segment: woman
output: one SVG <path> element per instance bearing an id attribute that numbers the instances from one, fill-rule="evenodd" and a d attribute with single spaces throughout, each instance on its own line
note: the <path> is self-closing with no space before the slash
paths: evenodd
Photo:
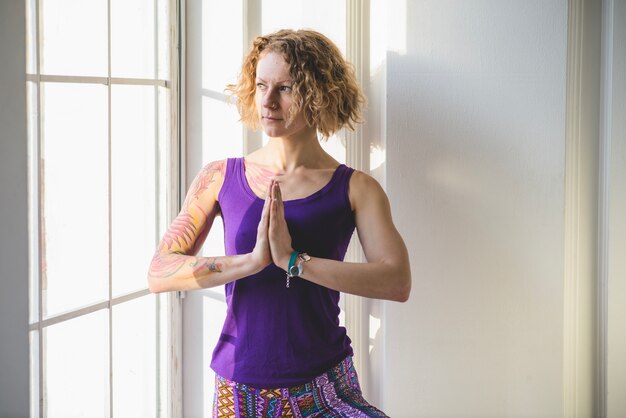
<path id="1" fill-rule="evenodd" d="M 387 416 L 363 400 L 352 362 L 352 349 L 344 327 L 339 327 L 339 292 L 403 302 L 409 298 L 411 282 L 407 248 L 392 222 L 388 200 L 379 184 L 367 175 L 339 163 L 324 151 L 317 140 L 360 121 L 360 111 L 364 100 L 351 66 L 343 59 L 339 50 L 328 38 L 316 32 L 285 30 L 257 38 L 243 64 L 239 83 L 228 88 L 237 98 L 242 121 L 252 128 L 261 127 L 270 139 L 267 145 L 243 158 L 212 162 L 206 165 L 193 181 L 181 211 L 162 240 L 150 266 L 149 279 L 151 292 L 198 289 L 226 284 L 227 315 L 211 364 L 216 373 L 215 416 Z M 223 217 L 226 255 L 210 257 L 196 256 L 217 214 Z M 368 262 L 350 263 L 342 261 L 355 227 Z"/>

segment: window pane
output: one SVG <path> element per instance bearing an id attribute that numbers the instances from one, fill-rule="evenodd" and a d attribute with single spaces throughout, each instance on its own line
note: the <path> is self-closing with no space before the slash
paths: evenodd
<path id="1" fill-rule="evenodd" d="M 44 416 L 53 417 L 87 417 L 94 418 L 108 416 L 109 404 L 109 377 L 108 310 L 103 310 L 47 327 L 44 332 L 45 372 L 45 402 L 46 412 Z"/>
<path id="2" fill-rule="evenodd" d="M 42 54 L 42 74 L 94 76 L 107 76 L 107 0 L 46 0 L 41 2 Z"/>
<path id="3" fill-rule="evenodd" d="M 26 65 L 27 63 L 26 69 L 27 73 L 33 74 L 37 72 L 36 55 L 37 48 L 36 27 L 36 0 L 26 0 Z"/>
<path id="4" fill-rule="evenodd" d="M 29 165 L 28 163 L 29 201 L 29 229 L 34 234 L 38 234 L 39 228 L 39 211 L 40 197 L 38 191 L 38 179 L 39 167 L 37 163 L 38 159 L 38 85 L 34 82 L 27 82 L 27 111 L 28 119 L 27 124 Z M 33 239 L 29 239 L 29 320 L 31 323 L 39 319 L 39 279 L 40 275 L 39 268 L 39 240 Z"/>
<path id="5" fill-rule="evenodd" d="M 241 67 L 243 43 L 243 31 L 242 6 L 242 1 L 212 1 L 202 1 L 202 38 L 203 44 L 201 49 L 202 53 L 202 88 L 222 93 L 227 84 L 235 83 Z M 197 66 L 192 61 L 189 66 Z M 229 41 L 218 41 L 225 38 Z M 190 55 L 190 59 L 195 58 Z"/>
<path id="6" fill-rule="evenodd" d="M 318 0 L 314 2 L 305 0 L 263 0 L 262 5 L 262 33 L 266 33 L 285 28 L 292 29 L 309 28 L 321 32 L 332 40 L 345 54 L 346 44 L 346 5 L 345 0 Z"/>
<path id="7" fill-rule="evenodd" d="M 239 121 L 239 115 L 234 105 L 231 105 L 208 97 L 204 97 L 202 103 L 202 142 L 203 146 L 202 159 L 203 164 L 213 161 L 235 156 L 242 155 L 243 149 L 242 137 L 243 131 L 242 125 Z"/>
<path id="8" fill-rule="evenodd" d="M 42 235 L 44 287 L 44 314 L 50 315 L 108 298 L 109 243 L 108 238 L 108 156 L 107 90 L 105 86 L 80 84 L 47 83 L 42 85 L 44 95 L 42 110 L 44 114 L 41 177 L 43 192 L 43 214 Z"/>
<path id="9" fill-rule="evenodd" d="M 172 41 L 170 38 L 171 23 L 170 16 L 170 0 L 157 0 L 157 9 L 158 45 L 156 51 L 158 58 L 158 73 L 157 78 L 162 79 L 169 80 L 171 71 L 170 72 L 171 57 L 170 42 Z"/>
<path id="10" fill-rule="evenodd" d="M 173 121 L 170 120 L 171 110 L 170 106 L 172 93 L 168 88 L 158 87 L 158 114 L 157 118 L 158 128 L 158 166 L 157 170 L 158 194 L 157 202 L 158 208 L 158 226 L 156 232 L 156 241 L 166 232 L 169 225 L 168 212 L 168 208 L 171 202 L 176 201 L 177 191 L 177 186 L 171 181 L 178 176 L 172 174 L 178 171 L 178 166 L 175 161 L 171 156 L 176 154 L 172 152 L 172 147 L 177 146 L 171 141 Z M 156 249 L 156 242 L 153 248 Z"/>
<path id="11" fill-rule="evenodd" d="M 111 124 L 112 128 L 111 162 L 112 172 L 111 194 L 112 220 L 112 251 L 113 291 L 114 295 L 147 287 L 147 269 L 156 246 L 156 193 L 157 189 L 155 131 L 155 88 L 151 86 L 117 86 L 112 86 L 111 104 L 112 112 Z"/>
<path id="12" fill-rule="evenodd" d="M 327 152 L 340 163 L 345 163 L 346 161 L 345 133 L 344 131 L 340 131 L 330 137 L 326 140 L 321 141 L 322 148 Z"/>
<path id="13" fill-rule="evenodd" d="M 148 78 L 154 78 L 155 74 L 155 21 L 154 0 L 111 0 L 111 72 L 113 77 Z"/>
<path id="14" fill-rule="evenodd" d="M 113 307 L 113 349 L 112 353 L 113 365 L 113 417 L 157 417 L 157 361 L 156 352 L 158 343 L 156 329 L 157 323 L 156 296 L 149 295 Z"/>
<path id="15" fill-rule="evenodd" d="M 30 374 L 30 411 L 31 417 L 40 416 L 39 411 L 40 404 L 39 400 L 40 398 L 39 377 L 41 364 L 39 360 L 39 347 L 40 335 L 39 331 L 29 331 L 29 344 L 30 354 L 29 358 Z"/>

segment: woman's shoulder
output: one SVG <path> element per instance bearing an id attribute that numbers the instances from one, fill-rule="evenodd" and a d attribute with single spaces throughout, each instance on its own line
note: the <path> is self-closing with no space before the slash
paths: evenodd
<path id="1" fill-rule="evenodd" d="M 194 200 L 201 202 L 206 200 L 211 201 L 216 201 L 217 197 L 225 176 L 227 164 L 227 159 L 217 160 L 205 164 L 195 177 L 189 188 L 184 206 L 186 206 Z"/>
<path id="2" fill-rule="evenodd" d="M 223 159 L 221 160 L 216 160 L 205 164 L 196 177 L 196 180 L 200 180 L 202 182 L 210 182 L 212 183 L 219 179 L 224 177 L 226 173 L 228 159 Z"/>
<path id="3" fill-rule="evenodd" d="M 373 189 L 382 189 L 379 182 L 375 178 L 368 174 L 360 170 L 356 169 L 352 169 L 353 171 L 350 182 L 350 187 L 358 191 L 367 191 Z"/>
<path id="4" fill-rule="evenodd" d="M 382 203 L 387 200 L 386 194 L 379 182 L 372 176 L 360 170 L 354 169 L 349 182 L 349 197 L 353 210 L 358 208 L 364 202 L 374 203 L 378 201 Z"/>

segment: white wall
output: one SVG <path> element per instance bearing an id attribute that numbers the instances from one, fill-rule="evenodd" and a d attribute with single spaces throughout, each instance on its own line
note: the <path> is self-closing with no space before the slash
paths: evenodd
<path id="1" fill-rule="evenodd" d="M 0 211 L 0 417 L 26 417 L 29 413 L 28 312 L 28 235 L 27 208 L 27 152 L 25 66 L 25 2 L 21 0 L 0 1 L 0 99 L 0 194 L 1 198 Z"/>
<path id="2" fill-rule="evenodd" d="M 395 220 L 410 250 L 414 281 L 412 297 L 406 305 L 387 303 L 383 325 L 386 345 L 382 405 L 393 417 L 556 417 L 562 414 L 563 347 L 564 199 L 567 21 L 567 1 L 417 1 L 395 2 L 388 7 L 406 10 L 405 45 L 387 55 L 386 180 Z M 397 27 L 404 23 L 390 20 L 391 41 L 398 44 Z"/>

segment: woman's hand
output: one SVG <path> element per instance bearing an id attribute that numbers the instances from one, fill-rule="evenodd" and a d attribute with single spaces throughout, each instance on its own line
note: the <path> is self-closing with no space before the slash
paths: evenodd
<path id="1" fill-rule="evenodd" d="M 271 190 L 268 190 L 268 194 L 265 200 L 259 224 L 257 230 L 257 237 L 255 246 L 251 254 L 253 262 L 258 267 L 260 271 L 272 262 L 272 257 L 270 251 L 270 245 L 268 237 L 270 221 L 270 201 L 271 199 L 270 194 Z"/>
<path id="2" fill-rule="evenodd" d="M 287 270 L 291 253 L 293 252 L 292 241 L 284 215 L 284 206 L 280 189 L 279 182 L 274 179 L 270 186 L 270 191 L 271 203 L 269 221 L 269 243 L 272 261 L 282 269 Z"/>

